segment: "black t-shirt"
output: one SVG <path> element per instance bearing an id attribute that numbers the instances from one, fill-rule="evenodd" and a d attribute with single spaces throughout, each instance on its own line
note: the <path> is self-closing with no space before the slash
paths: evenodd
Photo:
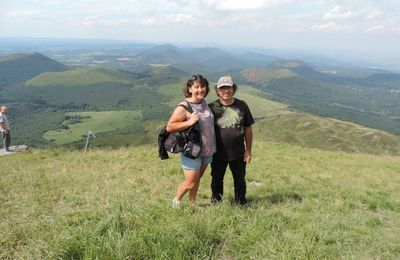
<path id="1" fill-rule="evenodd" d="M 235 98 L 233 103 L 229 106 L 225 106 L 220 103 L 219 100 L 212 102 L 209 106 L 214 114 L 215 128 L 217 151 L 213 156 L 217 159 L 230 161 L 239 159 L 243 157 L 245 149 L 244 140 L 244 131 L 245 127 L 249 127 L 255 122 L 249 108 L 245 102 Z"/>

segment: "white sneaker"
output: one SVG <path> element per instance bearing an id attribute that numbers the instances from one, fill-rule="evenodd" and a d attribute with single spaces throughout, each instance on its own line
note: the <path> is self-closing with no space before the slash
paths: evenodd
<path id="1" fill-rule="evenodd" d="M 176 209 L 180 207 L 180 201 L 175 197 L 172 202 L 172 206 L 175 210 Z"/>

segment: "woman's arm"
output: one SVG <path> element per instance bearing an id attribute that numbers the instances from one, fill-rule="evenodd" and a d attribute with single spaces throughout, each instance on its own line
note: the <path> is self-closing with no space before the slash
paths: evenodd
<path id="1" fill-rule="evenodd" d="M 188 113 L 183 107 L 179 106 L 174 110 L 174 111 L 169 120 L 166 127 L 167 132 L 171 133 L 176 132 L 178 132 L 188 128 L 194 124 L 198 121 L 198 115 L 196 112 L 191 114 L 190 115 L 187 121 Z"/>

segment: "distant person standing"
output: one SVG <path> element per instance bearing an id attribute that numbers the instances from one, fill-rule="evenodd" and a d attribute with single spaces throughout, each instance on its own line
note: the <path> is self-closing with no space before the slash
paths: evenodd
<path id="1" fill-rule="evenodd" d="M 6 106 L 1 106 L 0 115 L 0 131 L 2 132 L 3 142 L 4 151 L 7 152 L 9 151 L 9 147 L 11 142 L 10 129 L 9 121 L 8 120 L 6 115 L 8 112 L 8 107 Z"/>
<path id="2" fill-rule="evenodd" d="M 246 195 L 246 183 L 245 179 L 246 171 L 246 164 L 251 162 L 252 154 L 252 141 L 253 137 L 252 126 L 254 120 L 248 106 L 245 102 L 234 97 L 237 87 L 230 76 L 223 76 L 218 81 L 215 89 L 219 99 L 209 105 L 214 114 L 217 151 L 214 155 L 211 165 L 211 170 L 212 180 L 211 184 L 212 192 L 212 202 L 217 202 L 222 201 L 223 195 L 223 181 L 228 164 L 233 176 L 234 182 L 235 201 L 242 205 L 247 204 Z"/>

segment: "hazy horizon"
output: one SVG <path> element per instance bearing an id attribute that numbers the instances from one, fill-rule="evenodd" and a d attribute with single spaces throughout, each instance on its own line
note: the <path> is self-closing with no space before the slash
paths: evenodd
<path id="1" fill-rule="evenodd" d="M 18 0 L 12 1 L 0 0 L 0 37 L 66 38 L 83 39 L 123 40 L 134 41 L 170 43 L 184 45 L 245 47 L 271 49 L 296 49 L 353 52 L 358 55 L 365 55 L 398 58 L 400 54 L 397 50 L 400 45 L 400 20 L 397 15 L 400 11 L 400 2 L 393 0 L 381 2 L 370 0 L 326 0 L 318 1 L 286 0 L 282 1 L 270 0 L 250 0 L 246 1 L 234 0 L 217 1 L 213 0 L 157 0 L 145 2 L 139 1 L 118 0 L 111 2 L 103 0 L 79 0 L 75 1 L 55 0 L 34 0 L 30 1 Z"/>

